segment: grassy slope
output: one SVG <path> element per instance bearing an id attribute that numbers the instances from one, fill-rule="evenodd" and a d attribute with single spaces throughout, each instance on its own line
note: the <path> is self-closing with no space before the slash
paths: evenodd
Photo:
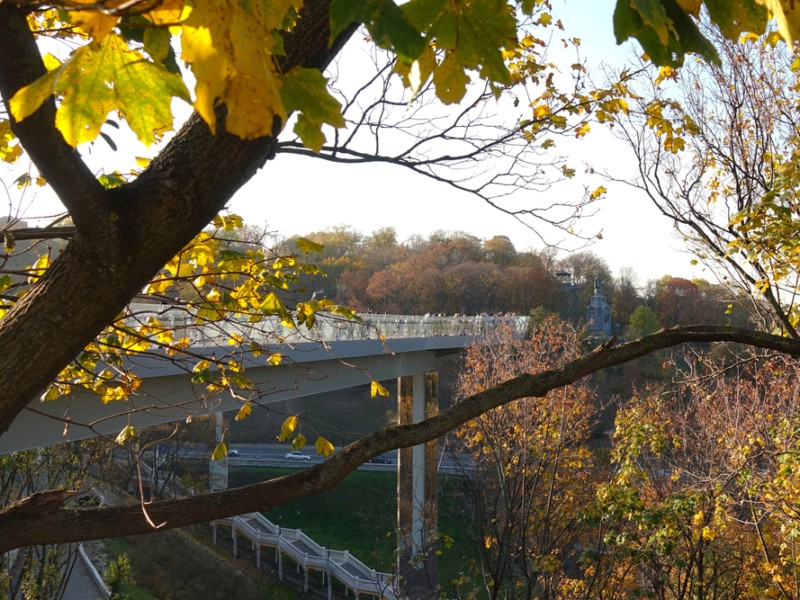
<path id="1" fill-rule="evenodd" d="M 106 550 L 111 555 L 127 554 L 130 560 L 136 586 L 127 590 L 127 596 L 133 600 L 215 600 L 219 598 L 235 598 L 239 600 L 293 600 L 303 597 L 293 586 L 271 580 L 267 576 L 257 575 L 254 566 L 221 553 L 214 552 L 185 531 L 178 530 L 149 535 L 113 539 L 106 542 Z M 207 537 L 210 545 L 210 531 L 203 531 L 198 534 Z"/>
<path id="2" fill-rule="evenodd" d="M 275 523 L 287 528 L 299 528 L 320 544 L 332 549 L 347 550 L 372 569 L 393 573 L 395 564 L 396 488 L 396 474 L 392 472 L 354 472 L 335 490 L 288 503 L 265 514 Z M 459 505 L 448 490 L 458 483 L 456 478 L 443 478 L 440 485 L 440 511 L 439 532 L 453 539 L 452 548 L 443 547 L 439 562 L 440 580 L 443 584 L 469 572 L 469 563 L 477 556 L 469 539 Z M 291 471 L 277 468 L 246 467 L 231 469 L 230 485 L 243 485 L 272 478 Z"/>

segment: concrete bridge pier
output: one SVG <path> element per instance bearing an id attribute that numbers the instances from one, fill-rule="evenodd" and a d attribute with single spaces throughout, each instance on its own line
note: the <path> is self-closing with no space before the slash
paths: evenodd
<path id="1" fill-rule="evenodd" d="M 436 549 L 438 533 L 438 441 L 433 441 L 409 448 L 400 449 L 398 472 L 398 561 L 399 597 L 417 600 L 436 597 L 437 584 L 437 560 Z M 398 378 L 398 418 L 400 425 L 419 422 L 438 413 L 438 372 L 431 371 Z"/>
<path id="2" fill-rule="evenodd" d="M 209 488 L 212 492 L 228 489 L 228 458 L 226 456 L 219 460 L 209 460 Z M 215 412 L 215 440 L 217 444 L 222 443 L 225 429 L 225 420 L 223 412 Z"/>

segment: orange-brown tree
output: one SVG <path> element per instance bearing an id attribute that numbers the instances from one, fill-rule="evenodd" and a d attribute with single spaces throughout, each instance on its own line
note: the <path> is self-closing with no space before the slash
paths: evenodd
<path id="1" fill-rule="evenodd" d="M 586 380 L 559 389 L 537 398 L 523 398 L 489 411 L 457 428 L 451 450 L 464 469 L 464 496 L 472 532 L 482 561 L 478 572 L 484 574 L 484 592 L 491 598 L 560 598 L 576 591 L 575 574 L 581 561 L 582 547 L 589 538 L 586 524 L 580 517 L 594 497 L 593 456 L 587 444 L 597 413 L 593 392 Z M 554 368 L 578 356 L 581 351 L 581 334 L 566 323 L 550 318 L 537 326 L 529 340 L 514 340 L 509 331 L 501 332 L 498 340 L 473 346 L 467 352 L 464 368 L 458 382 L 457 397 L 466 398 L 478 390 L 488 389 L 521 373 Z"/>

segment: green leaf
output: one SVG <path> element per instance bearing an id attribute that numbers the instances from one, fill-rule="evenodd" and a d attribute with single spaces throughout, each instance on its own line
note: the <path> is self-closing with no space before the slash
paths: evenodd
<path id="1" fill-rule="evenodd" d="M 315 242 L 303 237 L 298 237 L 295 243 L 297 249 L 304 253 L 322 253 L 324 250 L 324 245 Z"/>
<path id="2" fill-rule="evenodd" d="M 330 10 L 331 32 L 332 39 L 351 23 L 356 22 L 362 23 L 366 26 L 375 42 L 381 47 L 394 50 L 399 56 L 415 60 L 425 49 L 426 43 L 418 29 L 412 26 L 403 10 L 391 0 L 333 0 Z"/>
<path id="3" fill-rule="evenodd" d="M 719 57 L 715 47 L 700 31 L 696 24 L 685 10 L 674 0 L 617 0 L 614 16 L 614 30 L 617 42 L 621 43 L 630 38 L 636 38 L 652 62 L 657 65 L 680 66 L 683 62 L 685 54 L 694 53 L 709 61 L 719 63 Z"/>
<path id="4" fill-rule="evenodd" d="M 162 28 L 146 28 L 143 35 L 144 49 L 155 61 L 163 63 L 170 53 L 171 47 L 171 37 L 168 29 Z"/>
<path id="5" fill-rule="evenodd" d="M 438 0 L 411 0 L 402 7 L 413 25 L 425 32 L 429 42 L 435 43 L 436 47 L 453 53 L 451 59 L 463 69 L 479 71 L 482 77 L 490 81 L 506 85 L 510 83 L 511 77 L 503 57 L 503 50 L 516 46 L 517 34 L 517 21 L 511 6 L 504 0 L 487 0 L 471 3 L 445 2 Z M 455 71 L 454 64 L 446 66 L 451 74 Z M 437 96 L 444 99 L 437 85 Z"/>
<path id="6" fill-rule="evenodd" d="M 259 310 L 265 314 L 280 316 L 283 319 L 291 319 L 291 316 L 282 302 L 274 292 L 269 292 L 260 303 Z"/>
<path id="7" fill-rule="evenodd" d="M 130 49 L 124 39 L 115 34 L 108 34 L 99 42 L 93 42 L 77 50 L 66 63 L 48 73 L 34 83 L 19 90 L 11 100 L 10 105 L 13 114 L 19 121 L 33 113 L 50 94 L 58 94 L 62 99 L 56 114 L 56 125 L 68 143 L 73 146 L 96 139 L 109 113 L 114 110 L 120 113 L 140 140 L 149 146 L 164 132 L 172 128 L 171 99 L 177 97 L 189 102 L 189 94 L 181 78 L 155 63 L 148 61 L 140 52 Z"/>
<path id="8" fill-rule="evenodd" d="M 294 130 L 306 146 L 317 152 L 321 150 L 325 140 L 322 130 L 323 123 L 337 128 L 344 127 L 345 123 L 340 104 L 331 95 L 327 87 L 327 80 L 319 70 L 296 67 L 287 74 L 280 92 L 283 103 L 286 110 L 299 112 Z"/>
<path id="9" fill-rule="evenodd" d="M 667 18 L 667 14 L 660 0 L 629 0 L 629 6 L 637 11 L 644 27 L 650 28 L 654 31 L 662 45 L 668 45 L 672 27 L 672 22 Z"/>
<path id="10" fill-rule="evenodd" d="M 747 31 L 760 33 L 764 31 L 768 20 L 768 12 L 765 7 L 753 0 L 739 0 L 735 2 L 728 0 L 705 0 L 705 5 L 712 20 L 720 29 L 725 36 L 732 40 L 736 41 L 742 32 Z"/>
<path id="11" fill-rule="evenodd" d="M 4 249 L 6 253 L 12 253 L 16 245 L 16 241 L 14 236 L 11 232 L 7 231 L 4 234 Z M 7 275 L 3 277 L 3 280 L 8 279 L 10 282 L 10 277 Z M 5 289 L 9 286 L 5 286 L 1 289 Z"/>

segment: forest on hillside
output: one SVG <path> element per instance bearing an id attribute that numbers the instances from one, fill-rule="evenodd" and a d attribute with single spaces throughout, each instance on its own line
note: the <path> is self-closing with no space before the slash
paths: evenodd
<path id="1" fill-rule="evenodd" d="M 324 274 L 302 276 L 294 288 L 296 295 L 326 297 L 362 312 L 398 314 L 483 314 L 510 313 L 542 317 L 551 313 L 578 325 L 584 318 L 597 280 L 611 308 L 614 334 L 634 338 L 662 328 L 697 323 L 746 326 L 749 314 L 745 307 L 750 297 L 726 286 L 700 279 L 690 280 L 665 274 L 659 279 L 644 281 L 631 268 L 622 268 L 616 275 L 601 256 L 589 250 L 560 255 L 555 249 L 519 250 L 507 236 L 500 235 L 484 240 L 465 232 L 436 231 L 427 237 L 416 235 L 401 243 L 392 227 L 381 228 L 367 235 L 348 227 L 337 227 L 302 235 L 324 247 L 321 251 L 310 255 L 309 260 L 323 270 Z M 276 244 L 277 254 L 290 253 L 297 239 L 295 235 Z M 245 229 L 249 236 L 260 239 L 265 235 L 250 227 Z"/>

